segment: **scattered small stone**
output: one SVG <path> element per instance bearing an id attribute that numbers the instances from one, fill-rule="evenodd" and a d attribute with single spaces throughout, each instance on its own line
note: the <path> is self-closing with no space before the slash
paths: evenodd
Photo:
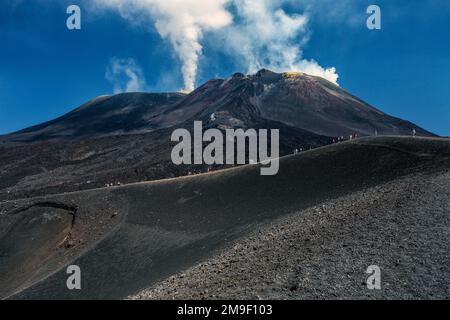
<path id="1" fill-rule="evenodd" d="M 70 240 L 66 241 L 65 245 L 66 249 L 69 249 L 75 246 L 75 242 L 73 240 Z"/>

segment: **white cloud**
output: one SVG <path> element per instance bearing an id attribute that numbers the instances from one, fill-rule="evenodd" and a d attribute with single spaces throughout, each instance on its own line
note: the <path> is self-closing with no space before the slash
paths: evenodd
<path id="1" fill-rule="evenodd" d="M 114 93 L 129 92 L 135 92 L 144 91 L 146 87 L 146 82 L 142 70 L 136 63 L 133 59 L 121 59 L 114 57 L 111 59 L 106 71 L 105 76 L 106 78 L 113 86 Z"/>

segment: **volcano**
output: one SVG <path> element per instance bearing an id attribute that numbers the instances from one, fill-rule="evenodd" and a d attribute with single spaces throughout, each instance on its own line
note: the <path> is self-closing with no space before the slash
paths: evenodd
<path id="1" fill-rule="evenodd" d="M 54 120 L 0 137 L 0 299 L 230 299 L 326 299 L 338 297 L 345 299 L 447 298 L 450 278 L 449 258 L 450 140 L 440 138 L 410 122 L 389 116 L 326 80 L 301 73 L 278 73 L 263 69 L 254 75 L 235 74 L 226 79 L 212 79 L 191 93 L 128 93 L 99 97 Z M 280 129 L 280 170 L 276 176 L 260 176 L 260 164 L 211 168 L 205 165 L 174 165 L 171 160 L 171 133 L 178 128 L 192 130 L 194 121 L 202 121 L 205 128 L 230 129 Z M 387 289 L 368 291 L 365 285 L 367 267 L 374 264 L 381 266 Z M 82 290 L 67 290 L 67 268 L 76 264 L 82 271 Z"/>
<path id="2" fill-rule="evenodd" d="M 328 137 L 348 136 L 355 133 L 361 136 L 370 136 L 376 132 L 381 135 L 410 135 L 413 128 L 421 136 L 433 136 L 433 134 L 412 123 L 388 115 L 366 103 L 325 79 L 301 73 L 276 73 L 263 69 L 252 75 L 237 73 L 226 79 L 216 79 L 208 81 L 190 94 L 176 93 L 129 93 L 98 97 L 62 117 L 0 138 L 1 142 L 31 142 L 81 138 L 133 133 L 145 133 L 182 124 L 187 121 L 202 120 L 209 120 L 211 114 L 215 114 L 216 126 L 225 128 L 248 127 L 256 127 L 258 123 L 277 122 L 289 127 Z"/>
<path id="3" fill-rule="evenodd" d="M 171 148 L 170 135 L 177 127 L 192 130 L 194 121 L 201 120 L 206 128 L 280 129 L 280 156 L 290 154 L 295 150 L 307 150 L 330 144 L 339 137 L 379 135 L 411 135 L 413 128 L 419 136 L 433 136 L 433 134 L 412 123 L 388 115 L 366 103 L 326 80 L 302 73 L 275 73 L 264 69 L 252 75 L 237 73 L 226 79 L 212 79 L 189 94 L 177 93 L 126 93 L 110 96 L 101 96 L 54 120 L 0 137 L 0 169 L 2 173 L 0 184 L 0 200 L 12 199 L 95 188 L 121 183 L 128 183 L 176 177 L 209 170 L 208 166 L 175 166 L 170 159 Z"/>

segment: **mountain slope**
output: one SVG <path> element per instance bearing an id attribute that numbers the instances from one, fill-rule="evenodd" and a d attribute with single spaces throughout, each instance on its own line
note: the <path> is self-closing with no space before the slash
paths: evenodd
<path id="1" fill-rule="evenodd" d="M 324 79 L 301 73 L 275 73 L 264 69 L 252 75 L 235 74 L 227 79 L 217 79 L 209 81 L 188 95 L 177 93 L 155 94 L 131 93 L 96 98 L 77 109 L 55 120 L 20 131 L 7 136 L 0 137 L 0 142 L 21 142 L 44 141 L 55 139 L 75 139 L 83 137 L 125 133 L 141 133 L 174 126 L 195 120 L 208 120 L 213 112 L 216 117 L 216 126 L 224 128 L 245 127 L 252 127 L 253 123 L 262 120 L 280 122 L 287 126 L 308 131 L 318 135 L 330 137 L 346 136 L 357 133 L 361 136 L 373 135 L 376 129 L 379 135 L 410 135 L 413 128 L 422 136 L 433 136 L 433 134 L 412 123 L 385 114 Z"/>
<path id="2" fill-rule="evenodd" d="M 149 131 L 153 129 L 148 120 L 164 111 L 169 106 L 183 98 L 185 94 L 177 93 L 125 93 L 112 96 L 101 96 L 94 99 L 74 110 L 54 120 L 22 130 L 2 138 L 7 141 L 28 142 L 68 139 L 75 139 L 83 137 L 98 136 L 109 134 L 117 134 L 134 132 Z"/>
<path id="3" fill-rule="evenodd" d="M 160 94 L 131 93 L 100 97 L 57 119 L 0 138 L 0 200 L 13 199 L 102 187 L 107 185 L 169 178 L 207 171 L 211 168 L 205 165 L 174 166 L 170 158 L 172 146 L 171 134 L 177 127 L 192 130 L 194 121 L 201 120 L 205 128 L 280 129 L 280 156 L 291 154 L 295 149 L 307 150 L 332 143 L 333 137 L 353 134 L 372 135 L 376 129 L 380 135 L 387 134 L 410 135 L 413 127 L 419 135 L 428 136 L 432 134 L 408 122 L 391 117 L 365 103 L 336 86 L 323 79 L 299 73 L 274 73 L 264 69 L 253 75 L 235 74 L 227 79 L 216 79 L 209 81 L 189 94 L 170 93 Z M 211 169 L 220 169 L 226 166 L 216 166 Z"/>
<path id="4" fill-rule="evenodd" d="M 375 130 L 381 135 L 410 135 L 413 128 L 421 135 L 427 136 L 432 134 L 414 124 L 388 115 L 366 103 L 324 79 L 297 73 L 287 73 L 275 76 L 279 79 L 275 84 L 273 80 L 269 81 L 261 95 L 257 103 L 260 107 L 262 116 L 277 120 L 296 127 L 300 127 L 315 133 L 330 136 L 346 136 L 356 133 L 361 136 L 374 135 Z M 264 84 L 267 71 L 260 76 Z"/>
<path id="5" fill-rule="evenodd" d="M 134 134 L 110 135 L 65 141 L 39 142 L 0 147 L 0 201 L 103 187 L 108 184 L 128 183 L 184 176 L 192 173 L 207 172 L 209 165 L 189 165 L 175 166 L 171 160 L 171 150 L 175 143 L 171 142 L 171 134 L 174 128 L 168 128 L 145 133 Z M 280 129 L 280 155 L 291 154 L 294 148 L 303 147 L 305 150 L 329 144 L 332 139 L 278 123 L 260 120 L 254 128 L 269 128 Z M 192 129 L 192 123 L 186 123 L 183 127 Z M 205 122 L 205 127 L 212 125 Z"/>
<path id="6" fill-rule="evenodd" d="M 199 299 L 239 300 L 274 299 L 321 299 L 448 299 L 450 292 L 450 232 L 450 190 L 450 172 L 443 172 L 438 174 L 409 175 L 374 187 L 369 187 L 336 199 L 331 199 L 311 207 L 277 219 L 241 238 L 222 252 L 166 279 L 130 297 L 136 299 L 194 300 Z M 368 290 L 366 268 L 374 264 L 380 267 L 382 273 L 381 290 Z"/>
<path id="7" fill-rule="evenodd" d="M 0 205 L 0 251 L 7 252 L 13 242 L 20 246 L 21 252 L 33 252 L 34 242 L 24 236 L 24 230 L 18 227 L 20 221 L 38 213 L 34 208 L 38 206 L 45 207 L 48 214 L 61 207 L 76 208 L 75 220 L 66 243 L 52 249 L 50 242 L 35 260 L 36 269 L 0 278 L 0 296 L 4 298 L 14 294 L 16 298 L 47 298 L 54 299 L 77 298 L 123 298 L 210 258 L 225 248 L 231 248 L 248 233 L 262 231 L 261 235 L 270 236 L 262 227 L 280 217 L 293 215 L 300 219 L 304 210 L 330 203 L 336 199 L 367 191 L 364 201 L 350 201 L 349 208 L 330 212 L 324 221 L 319 214 L 307 214 L 304 225 L 316 228 L 287 234 L 288 240 L 295 236 L 302 240 L 300 248 L 315 250 L 335 259 L 332 249 L 335 245 L 346 252 L 346 259 L 340 260 L 344 268 L 330 273 L 317 272 L 318 279 L 312 278 L 320 289 L 326 289 L 329 277 L 335 275 L 342 285 L 348 284 L 347 269 L 365 276 L 365 270 L 353 270 L 352 266 L 366 266 L 379 263 L 386 270 L 397 268 L 395 272 L 385 274 L 386 283 L 403 286 L 405 274 L 412 274 L 421 286 L 405 287 L 414 297 L 423 296 L 423 292 L 435 292 L 440 297 L 448 284 L 449 274 L 447 258 L 440 255 L 444 244 L 448 243 L 449 207 L 440 207 L 448 198 L 446 193 L 428 193 L 437 207 L 427 215 L 422 216 L 420 221 L 404 218 L 410 213 L 417 217 L 421 205 L 427 204 L 405 194 L 402 203 L 386 196 L 401 185 L 400 180 L 407 177 L 409 187 L 420 186 L 417 192 L 448 180 L 435 180 L 436 176 L 448 177 L 450 153 L 450 141 L 443 139 L 386 137 L 382 138 L 367 138 L 321 148 L 281 159 L 279 175 L 273 176 L 260 176 L 258 166 L 248 166 L 197 176 L 108 188 L 9 202 Z M 80 265 L 83 276 L 83 291 L 69 291 L 66 287 L 67 274 L 65 268 L 69 264 Z M 328 270 L 330 259 L 315 260 L 315 254 L 305 254 L 301 262 L 305 268 L 317 266 L 317 271 Z M 377 211 L 378 220 L 362 210 L 372 205 L 376 209 L 382 199 L 390 199 L 391 211 Z M 6 270 L 20 268 L 20 259 L 4 254 L 0 265 Z M 270 257 L 256 245 L 254 261 L 264 261 Z M 356 237 L 366 233 L 357 232 L 356 226 L 363 226 L 368 234 L 361 238 Z M 366 206 L 360 210 L 348 211 L 354 203 Z M 399 264 L 393 252 L 409 259 Z M 403 233 L 395 229 L 411 230 L 406 241 Z M 349 284 L 361 288 L 359 277 Z M 218 264 L 214 270 L 219 272 L 228 266 Z M 238 278 L 228 284 L 244 285 Z M 278 286 L 277 278 L 265 287 Z M 389 190 L 382 186 L 389 182 L 394 183 Z M 326 233 L 326 237 L 316 239 L 316 235 Z M 290 270 L 279 267 L 280 274 Z M 346 219 L 343 227 L 340 223 L 343 215 Z M 45 230 L 36 223 L 37 231 Z M 424 281 L 431 278 L 437 281 L 432 283 Z M 389 260 L 379 260 L 388 255 Z M 67 225 L 61 225 L 61 233 Z M 309 243 L 303 237 L 311 237 Z M 260 270 L 255 267 L 253 275 Z M 416 250 L 424 245 L 424 250 Z M 368 252 L 357 249 L 366 248 Z"/>
<path id="8" fill-rule="evenodd" d="M 163 123 L 167 126 L 176 124 L 180 114 L 187 108 L 196 114 L 193 118 L 207 121 L 212 113 L 215 113 L 216 125 L 225 128 L 242 127 L 252 127 L 253 122 L 263 119 L 280 122 L 288 126 L 308 131 L 320 135 L 332 137 L 355 135 L 366 136 L 374 135 L 376 130 L 380 135 L 410 135 L 414 128 L 418 135 L 433 136 L 433 134 L 412 123 L 390 116 L 371 106 L 340 88 L 324 79 L 301 73 L 275 73 L 264 69 L 253 75 L 245 75 L 237 73 L 225 80 L 221 79 L 211 80 L 174 105 L 167 109 L 157 118 L 157 122 Z"/>

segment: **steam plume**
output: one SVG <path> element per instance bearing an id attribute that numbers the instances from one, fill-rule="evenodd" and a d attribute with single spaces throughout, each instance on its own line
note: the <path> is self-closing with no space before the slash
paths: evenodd
<path id="1" fill-rule="evenodd" d="M 182 63 L 182 70 L 184 81 L 185 91 L 191 91 L 195 88 L 196 76 L 198 68 L 199 57 L 202 53 L 201 39 L 206 31 L 223 28 L 232 22 L 232 18 L 229 12 L 225 10 L 225 5 L 229 0 L 96 0 L 102 5 L 117 8 L 123 17 L 132 21 L 136 21 L 136 15 L 142 15 L 142 11 L 149 24 L 154 22 L 155 27 L 162 38 L 169 40 Z"/>

